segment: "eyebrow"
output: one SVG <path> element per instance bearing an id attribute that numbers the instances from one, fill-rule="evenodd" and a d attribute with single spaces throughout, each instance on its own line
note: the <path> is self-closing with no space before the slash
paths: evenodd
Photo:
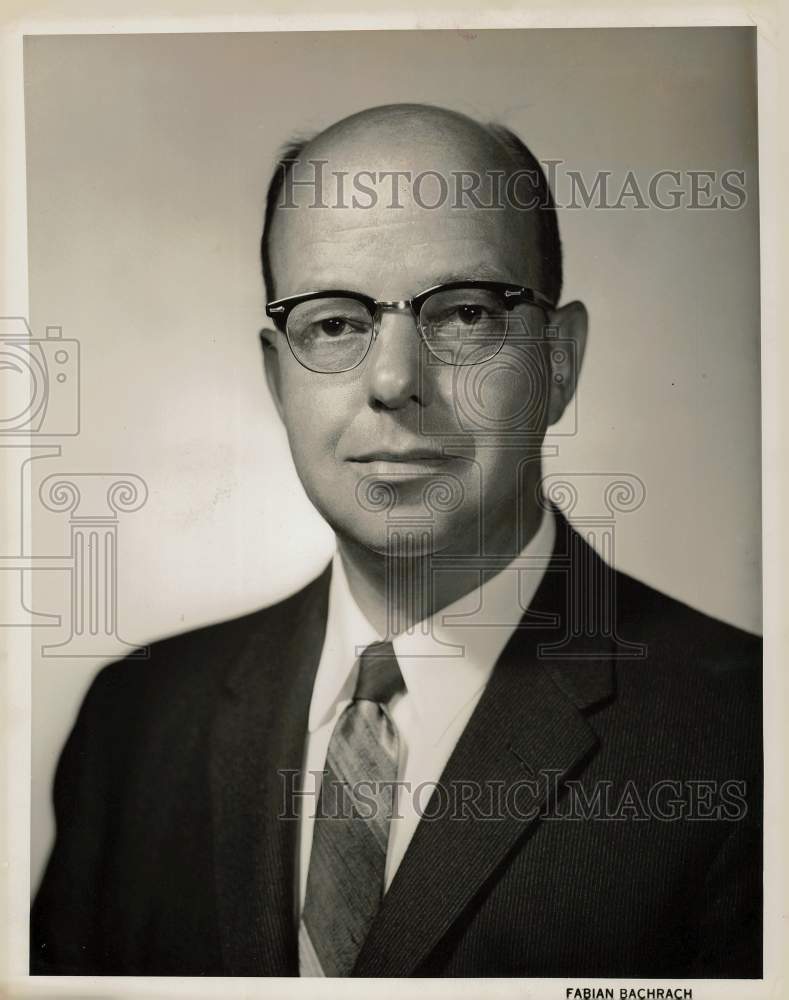
<path id="1" fill-rule="evenodd" d="M 505 276 L 493 266 L 488 264 L 482 264 L 468 271 L 448 271 L 439 273 L 430 280 L 424 282 L 415 294 L 440 285 L 469 280 L 476 280 L 497 282 L 519 285 L 524 284 L 509 278 Z M 355 282 L 346 285 L 323 282 L 325 283 L 312 285 L 285 297 L 290 298 L 302 294 L 308 294 L 313 292 L 335 290 L 342 288 L 359 294 L 366 295 L 370 293 L 357 286 Z"/>
<path id="2" fill-rule="evenodd" d="M 471 273 L 463 272 L 448 271 L 435 276 L 427 287 L 459 281 L 468 280 L 481 280 L 496 281 L 506 283 L 511 283 L 511 280 L 495 268 L 489 265 L 482 265 L 473 269 Z"/>

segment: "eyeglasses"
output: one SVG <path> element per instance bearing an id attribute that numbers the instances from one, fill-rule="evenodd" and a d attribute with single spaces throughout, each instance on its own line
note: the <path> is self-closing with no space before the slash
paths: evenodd
<path id="1" fill-rule="evenodd" d="M 293 355 L 305 368 L 317 373 L 341 373 L 355 368 L 364 360 L 380 331 L 381 316 L 384 311 L 411 311 L 423 342 L 434 357 L 449 365 L 469 365 L 482 363 L 496 357 L 505 342 L 513 308 L 522 305 L 536 306 L 546 312 L 555 306 L 542 292 L 518 285 L 499 282 L 464 280 L 434 286 L 407 300 L 381 301 L 360 293 L 344 290 L 315 291 L 276 300 L 267 305 L 266 313 L 286 336 Z"/>

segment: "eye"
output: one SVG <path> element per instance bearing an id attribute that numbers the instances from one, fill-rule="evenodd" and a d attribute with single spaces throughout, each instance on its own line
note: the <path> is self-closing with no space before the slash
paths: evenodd
<path id="1" fill-rule="evenodd" d="M 333 296 L 327 296 L 308 300 L 296 305 L 288 317 L 287 331 L 291 341 L 318 344 L 328 344 L 369 335 L 372 319 L 365 305 L 353 299 Z"/>
<path id="2" fill-rule="evenodd" d="M 317 317 L 303 327 L 301 331 L 301 336 L 305 336 L 315 340 L 329 341 L 361 334 L 366 334 L 370 322 L 346 315 L 330 315 L 323 317 Z"/>
<path id="3" fill-rule="evenodd" d="M 482 305 L 468 303 L 460 305 L 456 307 L 456 314 L 459 320 L 463 323 L 469 325 L 476 323 L 488 314 Z"/>
<path id="4" fill-rule="evenodd" d="M 447 304 L 444 308 L 432 311 L 429 321 L 440 327 L 477 327 L 488 324 L 492 315 L 492 311 L 487 305 L 473 302 L 462 302 L 458 303 Z"/>
<path id="5" fill-rule="evenodd" d="M 320 333 L 331 337 L 335 337 L 349 331 L 350 327 L 347 320 L 342 317 L 328 317 L 320 321 L 319 326 Z"/>

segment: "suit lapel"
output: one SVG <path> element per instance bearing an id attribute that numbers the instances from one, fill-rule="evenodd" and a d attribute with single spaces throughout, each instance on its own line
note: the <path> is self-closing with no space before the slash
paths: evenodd
<path id="1" fill-rule="evenodd" d="M 537 648 L 557 641 L 566 622 L 567 595 L 574 583 L 562 561 L 553 559 L 530 609 L 539 613 L 531 620 L 553 619 L 558 627 L 519 627 L 501 656 L 485 690 L 439 781 L 448 802 L 461 786 L 502 790 L 504 806 L 497 811 L 500 817 L 486 822 L 461 811 L 419 824 L 359 956 L 354 976 L 411 976 L 522 838 L 537 830 L 537 816 L 552 790 L 564 779 L 577 775 L 591 758 L 599 741 L 584 712 L 613 695 L 613 672 L 606 637 L 593 656 L 587 650 L 578 658 L 544 660 Z M 490 802 L 484 794 L 479 802 Z"/>
<path id="2" fill-rule="evenodd" d="M 595 654 L 585 648 L 574 659 L 570 642 L 565 659 L 537 652 L 555 646 L 566 625 L 567 596 L 577 584 L 564 557 L 555 556 L 527 614 L 501 656 L 485 690 L 440 779 L 444 789 L 470 783 L 509 791 L 514 808 L 501 810 L 503 818 L 484 822 L 470 815 L 420 822 L 353 969 L 356 976 L 405 976 L 413 974 L 521 839 L 537 828 L 536 818 L 552 788 L 564 779 L 579 774 L 599 743 L 586 717 L 589 709 L 613 696 L 612 660 L 598 644 Z M 263 612 L 230 667 L 214 720 L 209 761 L 218 908 L 223 957 L 227 974 L 237 976 L 286 976 L 299 974 L 295 900 L 298 823 L 289 810 L 282 773 L 300 774 L 312 687 L 325 633 L 330 573 L 329 566 L 320 578 L 271 613 Z M 587 548 L 559 518 L 556 554 L 569 552 L 562 531 Z"/>
<path id="3" fill-rule="evenodd" d="M 210 770 L 217 895 L 223 958 L 227 973 L 236 976 L 270 976 L 299 974 L 294 908 L 295 865 L 298 827 L 286 790 L 287 774 L 294 775 L 301 770 L 310 698 L 325 631 L 330 571 L 328 567 L 321 577 L 272 613 L 262 612 L 257 630 L 249 636 L 229 672 L 213 724 Z"/>

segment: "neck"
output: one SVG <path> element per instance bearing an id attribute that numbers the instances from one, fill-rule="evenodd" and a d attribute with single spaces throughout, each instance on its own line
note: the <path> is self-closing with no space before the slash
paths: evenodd
<path id="1" fill-rule="evenodd" d="M 479 534 L 473 531 L 474 545 L 433 552 L 393 555 L 374 551 L 346 537 L 338 537 L 338 548 L 352 594 L 360 609 L 381 636 L 387 639 L 405 631 L 466 595 L 493 577 L 529 543 L 539 528 L 544 511 L 533 500 L 524 514 L 525 532 L 518 538 L 518 520 L 513 509 L 501 510 L 484 535 L 484 548 L 479 552 Z M 436 557 L 456 556 L 458 565 L 436 569 Z M 483 566 L 481 555 L 498 557 L 498 565 L 492 568 Z M 475 566 L 475 555 L 481 562 Z"/>

